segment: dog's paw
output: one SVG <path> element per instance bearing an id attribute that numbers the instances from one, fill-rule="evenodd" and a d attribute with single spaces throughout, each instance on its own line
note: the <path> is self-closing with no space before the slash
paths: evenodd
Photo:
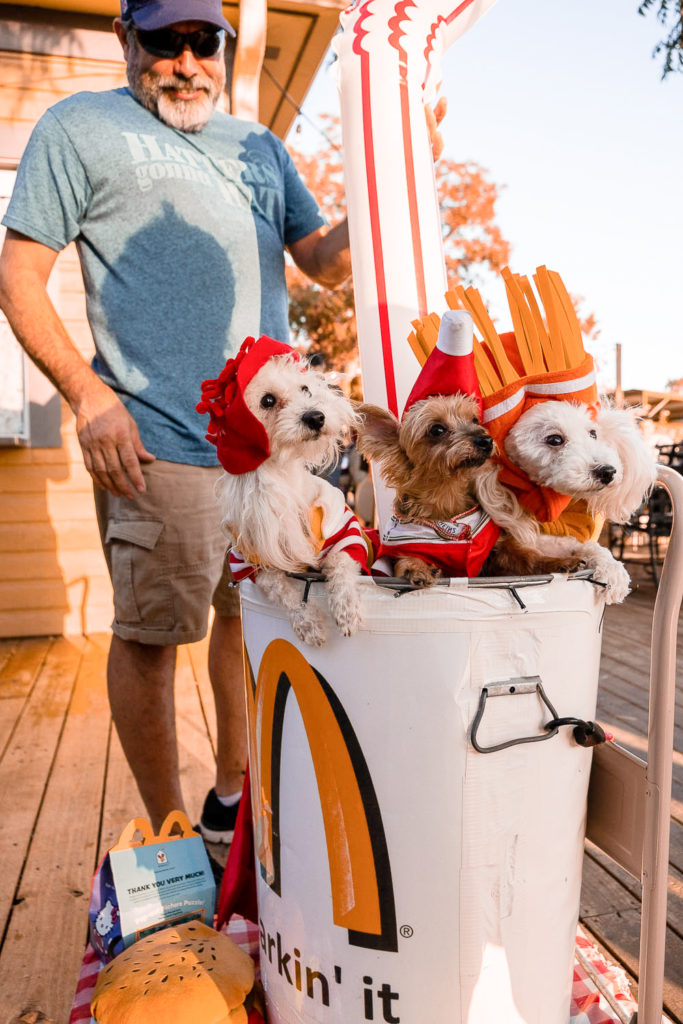
<path id="1" fill-rule="evenodd" d="M 328 602 L 330 612 L 340 632 L 347 637 L 353 635 L 360 627 L 362 620 L 360 598 L 355 577 L 346 585 L 341 585 L 338 581 L 334 584 L 330 581 L 328 588 Z"/>
<path id="2" fill-rule="evenodd" d="M 314 647 L 323 646 L 327 639 L 327 632 L 324 615 L 312 605 L 307 604 L 291 613 L 290 621 L 293 631 L 300 641 Z"/>
<path id="3" fill-rule="evenodd" d="M 396 577 L 404 579 L 414 587 L 422 589 L 432 586 L 442 575 L 441 570 L 435 566 L 415 558 L 403 558 L 397 560 L 394 570 Z"/>
<path id="4" fill-rule="evenodd" d="M 345 607 L 338 609 L 331 609 L 336 623 L 339 630 L 343 636 L 349 637 L 355 634 L 362 625 L 362 618 L 360 602 L 348 603 Z"/>
<path id="5" fill-rule="evenodd" d="M 584 565 L 592 570 L 594 581 L 606 585 L 606 604 L 617 604 L 622 602 L 630 592 L 630 576 L 623 564 L 615 559 L 608 550 L 595 542 L 588 542 L 581 546 L 580 551 Z"/>
<path id="6" fill-rule="evenodd" d="M 615 561 L 613 566 L 610 566 L 607 571 L 598 572 L 594 571 L 594 578 L 606 584 L 606 604 L 617 604 L 623 602 L 626 597 L 630 592 L 630 578 L 629 574 L 621 562 Z"/>

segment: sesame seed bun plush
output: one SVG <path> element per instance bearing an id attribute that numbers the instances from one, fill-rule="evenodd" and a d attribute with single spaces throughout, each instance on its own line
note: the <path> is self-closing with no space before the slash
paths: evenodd
<path id="1" fill-rule="evenodd" d="M 244 1001 L 254 985 L 254 965 L 251 957 L 227 936 L 197 921 L 190 921 L 175 927 L 166 928 L 139 940 L 122 952 L 99 973 L 91 1004 L 91 1012 L 98 1024 L 194 1024 L 247 1024 L 248 1016 Z"/>

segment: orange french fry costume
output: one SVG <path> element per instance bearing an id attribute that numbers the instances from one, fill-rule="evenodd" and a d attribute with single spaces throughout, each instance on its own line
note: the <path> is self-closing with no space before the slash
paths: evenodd
<path id="1" fill-rule="evenodd" d="M 495 457 L 500 465 L 499 481 L 514 491 L 522 507 L 535 517 L 545 532 L 567 534 L 586 540 L 593 534 L 594 524 L 583 503 L 572 503 L 570 497 L 535 483 L 505 456 L 502 446 L 507 433 L 527 409 L 540 402 L 555 400 L 581 402 L 598 411 L 599 403 L 593 359 L 584 349 L 580 328 L 571 300 L 559 275 L 540 266 L 533 277 L 545 312 L 544 318 L 528 279 L 512 273 L 506 268 L 503 272 L 514 331 L 499 335 L 476 289 L 459 287 L 445 295 L 449 307 L 467 309 L 481 335 L 474 343 L 474 361 L 482 397 L 483 423 L 496 442 L 499 452 Z M 413 322 L 415 329 L 408 340 L 420 363 L 424 363 L 436 340 L 440 317 L 432 315 Z"/>

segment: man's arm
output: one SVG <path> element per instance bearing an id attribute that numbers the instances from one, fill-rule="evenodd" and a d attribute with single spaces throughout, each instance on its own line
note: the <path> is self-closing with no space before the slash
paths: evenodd
<path id="1" fill-rule="evenodd" d="M 345 219 L 332 228 L 321 227 L 295 242 L 290 244 L 288 248 L 298 268 L 316 283 L 327 288 L 335 288 L 344 282 L 351 274 L 351 262 L 349 244 L 348 221 Z"/>
<path id="2" fill-rule="evenodd" d="M 135 490 L 144 491 L 145 487 L 139 461 L 151 461 L 154 457 L 142 445 L 135 422 L 112 389 L 101 381 L 80 354 L 70 338 L 47 293 L 47 282 L 57 256 L 56 251 L 9 229 L 0 259 L 0 304 L 18 340 L 30 357 L 65 398 L 75 415 L 77 432 L 87 470 L 99 486 L 118 496 L 133 497 Z"/>
<path id="3" fill-rule="evenodd" d="M 296 242 L 289 245 L 289 251 L 298 268 L 316 283 L 326 288 L 335 288 L 344 282 L 352 273 L 349 245 L 348 221 L 345 219 L 332 228 L 321 227 Z M 437 162 L 443 152 L 443 140 L 439 128 L 447 109 L 446 99 L 442 97 L 433 108 L 427 103 L 424 108 L 433 159 Z"/>

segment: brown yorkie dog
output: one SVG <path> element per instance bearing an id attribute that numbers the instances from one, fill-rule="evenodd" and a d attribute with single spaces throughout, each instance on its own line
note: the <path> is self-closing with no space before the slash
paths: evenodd
<path id="1" fill-rule="evenodd" d="M 380 556 L 390 556 L 394 562 L 393 576 L 405 578 L 415 587 L 427 587 L 443 576 L 509 576 L 567 571 L 580 565 L 580 558 L 547 556 L 538 550 L 538 526 L 528 517 L 522 516 L 514 495 L 498 483 L 498 467 L 490 461 L 495 449 L 494 441 L 479 421 L 479 404 L 473 395 L 458 393 L 426 397 L 407 408 L 401 422 L 391 413 L 375 405 L 361 404 L 357 410 L 361 417 L 358 439 L 359 452 L 377 465 L 385 483 L 395 491 L 394 518 L 381 543 Z"/>

